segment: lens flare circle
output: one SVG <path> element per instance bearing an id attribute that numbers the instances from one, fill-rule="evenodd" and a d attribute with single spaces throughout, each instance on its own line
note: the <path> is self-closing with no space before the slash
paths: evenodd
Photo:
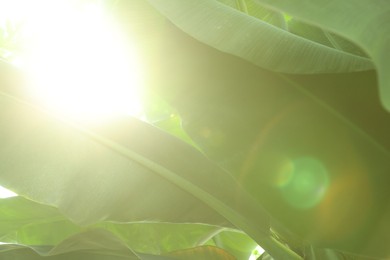
<path id="1" fill-rule="evenodd" d="M 304 209 L 312 208 L 320 202 L 324 197 L 329 184 L 329 179 L 327 171 L 324 165 L 317 159 L 310 157 L 302 157 L 292 160 L 286 161 L 277 175 L 277 184 L 286 202 L 295 208 Z"/>

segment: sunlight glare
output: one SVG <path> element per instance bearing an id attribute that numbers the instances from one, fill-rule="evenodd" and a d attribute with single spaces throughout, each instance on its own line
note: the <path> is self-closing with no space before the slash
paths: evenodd
<path id="1" fill-rule="evenodd" d="M 266 251 L 263 248 L 258 245 L 252 252 L 252 253 L 248 260 L 255 260 L 259 258 L 257 257 L 259 257 Z"/>
<path id="2" fill-rule="evenodd" d="M 24 65 L 31 79 L 30 96 L 45 107 L 49 111 L 71 119 L 85 121 L 106 119 L 115 116 L 126 115 L 139 116 L 142 111 L 140 101 L 141 74 L 140 63 L 135 52 L 124 39 L 120 32 L 99 5 L 90 3 L 83 6 L 76 6 L 70 1 L 37 1 L 28 21 L 29 30 L 33 36 L 29 43 L 31 47 Z M 41 8 L 37 7 L 37 3 L 42 3 Z"/>
<path id="3" fill-rule="evenodd" d="M 0 187 L 0 199 L 6 198 L 13 197 L 17 196 L 17 194 L 1 186 Z"/>

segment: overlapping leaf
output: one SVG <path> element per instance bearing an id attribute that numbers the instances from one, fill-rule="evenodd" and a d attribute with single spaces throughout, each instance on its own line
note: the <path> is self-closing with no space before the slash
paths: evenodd
<path id="1" fill-rule="evenodd" d="M 77 250 L 81 254 L 88 254 L 91 248 L 80 248 L 76 241 L 81 238 L 84 242 L 95 246 L 94 250 L 101 251 L 109 250 L 113 255 L 115 251 L 121 251 L 120 245 L 127 247 L 126 251 L 130 250 L 144 257 L 151 255 L 156 258 L 160 255 L 169 255 L 172 251 L 179 252 L 186 249 L 199 247 L 208 244 L 213 244 L 213 240 L 218 237 L 218 247 L 233 255 L 238 259 L 249 259 L 246 254 L 251 251 L 246 249 L 255 247 L 254 242 L 244 234 L 235 230 L 203 224 L 181 224 L 152 222 L 124 223 L 103 222 L 87 227 L 81 227 L 71 222 L 62 215 L 55 208 L 30 201 L 21 197 L 0 200 L 0 241 L 10 243 L 14 245 L 4 245 L 3 249 L 18 249 L 10 255 L 20 255 L 29 254 L 33 256 L 44 255 L 50 256 L 59 255 L 66 255 Z M 0 257 L 5 257 L 8 253 L 0 253 Z M 15 248 L 16 244 L 23 245 L 23 247 Z M 240 248 L 230 246 L 240 244 Z M 73 241 L 72 243 L 63 241 Z M 94 253 L 98 257 L 98 252 Z M 28 250 L 23 248 L 32 248 Z"/>
<path id="2" fill-rule="evenodd" d="M 360 46 L 368 53 L 375 63 L 378 74 L 382 104 L 390 111 L 390 76 L 388 72 L 390 69 L 390 28 L 388 25 L 390 22 L 390 6 L 389 2 L 385 0 L 365 1 L 355 1 L 351 0 L 345 1 L 339 1 L 335 0 L 329 1 L 319 1 L 303 2 L 280 0 L 275 1 L 271 0 L 256 0 L 257 2 L 288 13 L 297 18 L 326 29 L 348 38 Z"/>
<path id="3" fill-rule="evenodd" d="M 284 30 L 274 26 L 213 0 L 188 1 L 174 0 L 149 0 L 151 4 L 177 26 L 195 38 L 217 49 L 245 59 L 261 67 L 281 72 L 296 73 L 342 72 L 367 70 L 373 68 L 371 61 L 365 58 L 324 46 L 297 36 Z"/>

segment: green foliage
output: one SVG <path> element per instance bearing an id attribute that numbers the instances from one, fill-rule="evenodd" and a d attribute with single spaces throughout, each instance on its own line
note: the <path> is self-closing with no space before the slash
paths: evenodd
<path id="1" fill-rule="evenodd" d="M 247 259 L 257 243 L 266 250 L 260 259 L 348 259 L 385 258 L 390 255 L 388 245 L 389 223 L 390 115 L 381 105 L 390 110 L 389 47 L 389 3 L 385 0 L 367 1 L 215 0 L 132 0 L 115 2 L 110 9 L 137 43 L 148 73 L 146 96 L 146 118 L 153 126 L 133 118 L 116 119 L 104 124 L 77 123 L 54 116 L 23 95 L 25 75 L 8 64 L 0 63 L 0 95 L 1 145 L 0 184 L 24 196 L 0 200 L 0 241 L 8 243 L 0 246 L 0 259 Z M 2 29 L 2 38 L 11 39 Z M 1 48 L 8 49 L 3 39 Z"/>

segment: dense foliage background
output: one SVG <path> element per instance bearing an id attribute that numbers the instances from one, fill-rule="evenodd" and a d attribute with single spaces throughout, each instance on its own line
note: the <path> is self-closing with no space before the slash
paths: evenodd
<path id="1" fill-rule="evenodd" d="M 0 200 L 0 242 L 0 259 L 248 259 L 258 244 L 265 250 L 259 259 L 384 259 L 389 257 L 390 211 L 389 198 L 390 134 L 390 3 L 386 0 L 332 0 L 302 1 L 280 0 L 121 0 L 100 2 L 121 26 L 130 41 L 134 42 L 144 68 L 143 111 L 142 120 L 132 117 L 116 117 L 102 122 L 73 120 L 52 113 L 27 94 L 29 74 L 12 65 L 13 57 L 23 52 L 27 46 L 18 46 L 21 27 L 6 22 L 1 28 L 0 101 L 1 143 L 0 184 L 21 196 Z M 98 64 L 107 49 L 93 57 Z M 64 80 L 70 75 L 66 68 L 60 76 Z"/>

